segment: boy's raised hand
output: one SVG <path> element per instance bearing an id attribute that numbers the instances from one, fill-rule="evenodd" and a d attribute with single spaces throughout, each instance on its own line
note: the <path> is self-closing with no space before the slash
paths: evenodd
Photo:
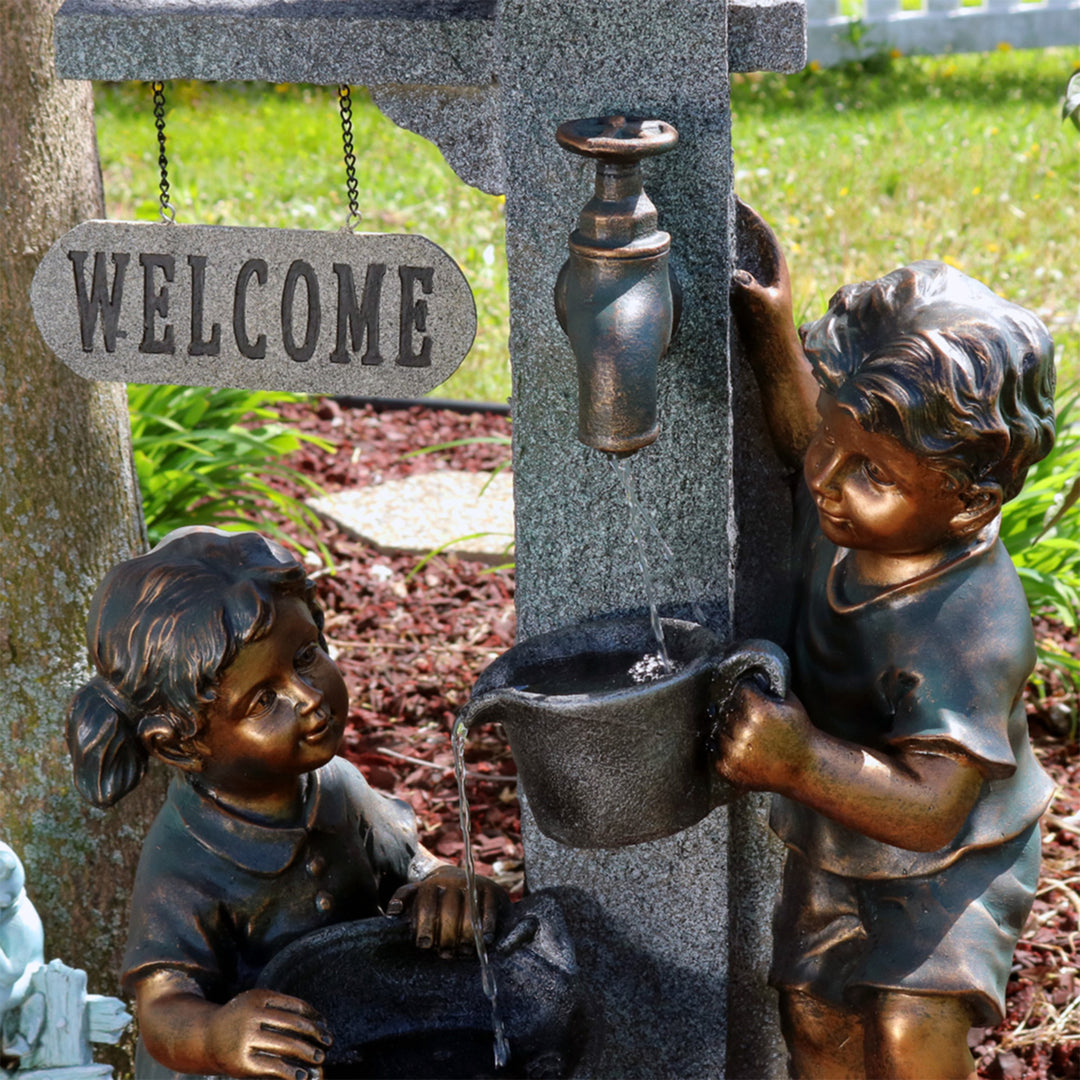
<path id="1" fill-rule="evenodd" d="M 786 261 L 772 230 L 758 212 L 736 199 L 737 264 L 730 287 L 731 306 L 744 353 L 750 363 L 759 385 L 769 428 L 776 451 L 787 466 L 798 470 L 819 421 L 816 406 L 819 389 L 805 356 L 793 319 L 791 284 Z"/>
<path id="2" fill-rule="evenodd" d="M 443 864 L 420 881 L 408 884 L 397 890 L 387 907 L 387 914 L 396 915 L 408 910 L 417 946 L 437 949 L 441 956 L 447 957 L 470 952 L 474 946 L 473 932 L 468 913 L 466 873 L 463 869 Z M 477 875 L 476 882 L 483 934 L 486 943 L 493 940 L 500 909 L 508 902 L 504 890 L 490 879 Z"/>
<path id="3" fill-rule="evenodd" d="M 812 727 L 804 707 L 792 693 L 781 701 L 765 693 L 750 679 L 738 685 L 725 707 L 717 733 L 718 751 L 715 767 L 720 775 L 735 785 L 752 790 L 787 792 L 796 783 L 799 772 L 806 765 Z"/>
<path id="4" fill-rule="evenodd" d="M 738 240 L 738 266 L 732 278 L 732 307 L 744 336 L 751 339 L 763 335 L 789 335 L 794 328 L 790 277 L 785 257 L 770 226 L 754 209 L 736 198 L 736 225 Z"/>

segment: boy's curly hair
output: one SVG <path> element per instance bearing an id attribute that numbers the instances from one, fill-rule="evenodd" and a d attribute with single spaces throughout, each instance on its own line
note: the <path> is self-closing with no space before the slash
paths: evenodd
<path id="1" fill-rule="evenodd" d="M 961 490 L 997 487 L 1004 502 L 1019 493 L 1029 467 L 1047 454 L 1055 441 L 1053 342 L 1045 326 L 1033 313 L 998 296 L 987 287 L 945 263 L 920 260 L 874 281 L 845 286 L 834 295 L 823 318 L 799 328 L 805 352 L 822 387 L 853 412 L 866 430 L 886 432 L 948 474 Z"/>
<path id="2" fill-rule="evenodd" d="M 274 600 L 293 596 L 305 601 L 319 630 L 319 644 L 325 649 L 323 613 L 314 600 L 314 587 L 301 564 L 281 545 L 255 532 L 229 533 L 207 527 L 176 529 L 147 554 L 121 563 L 107 574 L 92 597 L 87 630 L 88 649 L 97 674 L 77 692 L 68 710 L 67 735 L 76 784 L 83 796 L 97 806 L 110 806 L 138 785 L 151 752 L 172 761 L 197 762 L 203 751 L 199 737 L 205 726 L 203 707 L 214 699 L 216 682 L 243 646 L 266 635 L 272 626 Z"/>

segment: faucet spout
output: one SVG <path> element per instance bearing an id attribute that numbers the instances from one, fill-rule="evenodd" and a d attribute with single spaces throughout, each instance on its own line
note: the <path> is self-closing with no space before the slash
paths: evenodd
<path id="1" fill-rule="evenodd" d="M 641 159 L 671 150 L 679 136 L 672 126 L 661 121 L 615 116 L 567 122 L 559 127 L 556 138 L 565 149 L 596 160 L 595 194 L 579 214 L 578 227 L 569 237 L 570 256 L 560 271 L 555 290 L 555 309 L 561 325 L 570 340 L 577 362 L 579 390 L 579 440 L 594 448 L 620 454 L 631 453 L 657 439 L 657 364 L 669 345 L 679 319 L 679 293 L 668 263 L 670 235 L 658 229 L 657 211 L 642 186 Z"/>

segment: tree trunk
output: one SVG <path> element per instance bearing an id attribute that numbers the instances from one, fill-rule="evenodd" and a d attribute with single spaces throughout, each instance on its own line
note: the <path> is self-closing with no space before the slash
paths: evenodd
<path id="1" fill-rule="evenodd" d="M 140 842 L 156 799 L 148 783 L 119 809 L 103 814 L 86 808 L 74 788 L 64 737 L 65 706 L 76 684 L 88 675 L 84 637 L 87 605 L 98 580 L 113 563 L 137 552 L 144 543 L 123 386 L 86 382 L 59 363 L 40 340 L 28 294 L 36 265 L 55 239 L 79 221 L 105 215 L 89 84 L 58 81 L 54 68 L 51 22 L 59 0 L 0 0 L 0 355 L 0 735 L 0 834 L 25 861 L 29 893 L 45 923 L 46 954 L 87 970 L 92 991 L 114 992 L 129 893 Z"/>

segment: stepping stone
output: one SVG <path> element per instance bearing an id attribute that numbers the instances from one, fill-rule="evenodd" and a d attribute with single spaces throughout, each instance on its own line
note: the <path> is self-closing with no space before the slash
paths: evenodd
<path id="1" fill-rule="evenodd" d="M 514 558 L 506 549 L 514 537 L 512 474 L 508 471 L 471 473 L 443 469 L 361 488 L 355 488 L 308 500 L 308 505 L 349 534 L 359 538 L 385 552 L 402 552 L 422 555 L 442 546 L 460 556 L 497 564 Z"/>

